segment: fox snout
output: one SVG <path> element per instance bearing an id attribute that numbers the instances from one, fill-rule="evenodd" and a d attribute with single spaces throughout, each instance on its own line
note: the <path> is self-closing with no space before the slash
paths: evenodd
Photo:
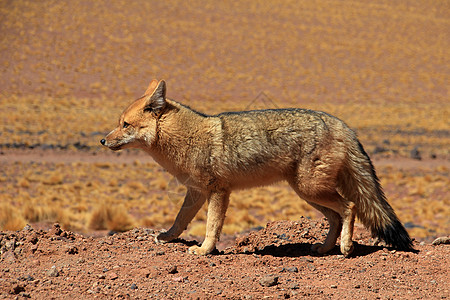
<path id="1" fill-rule="evenodd" d="M 134 140 L 134 138 L 127 136 L 125 136 L 116 130 L 114 130 L 104 138 L 100 140 L 100 144 L 114 151 L 115 151 L 130 147 L 132 143 Z"/>

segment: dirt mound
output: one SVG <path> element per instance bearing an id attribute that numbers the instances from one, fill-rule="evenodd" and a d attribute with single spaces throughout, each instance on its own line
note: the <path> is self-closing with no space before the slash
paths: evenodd
<path id="1" fill-rule="evenodd" d="M 235 243 L 212 255 L 201 257 L 188 254 L 187 249 L 198 241 L 180 239 L 173 243 L 159 244 L 154 243 L 155 230 L 139 228 L 123 233 L 110 234 L 101 238 L 87 237 L 61 229 L 57 223 L 49 230 L 36 230 L 29 226 L 18 232 L 0 232 L 1 267 L 0 296 L 6 298 L 95 298 L 134 298 L 138 299 L 161 298 L 207 299 L 216 298 L 246 299 L 311 297 L 318 298 L 380 298 L 437 299 L 449 297 L 449 246 L 444 244 L 438 246 L 414 243 L 418 253 L 401 252 L 379 246 L 371 246 L 372 242 L 367 231 L 358 227 L 355 232 L 355 254 L 346 260 L 339 252 L 337 247 L 329 255 L 321 256 L 314 255 L 310 250 L 311 245 L 324 239 L 327 232 L 327 222 L 323 219 L 317 222 L 303 218 L 296 222 L 280 221 L 267 224 L 266 228 L 246 233 L 236 238 Z M 233 237 L 225 236 L 224 240 L 230 241 Z"/>

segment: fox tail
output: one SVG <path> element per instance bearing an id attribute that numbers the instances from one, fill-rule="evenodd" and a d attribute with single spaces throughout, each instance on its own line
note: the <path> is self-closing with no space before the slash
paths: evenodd
<path id="1" fill-rule="evenodd" d="M 371 230 L 373 236 L 383 240 L 389 245 L 401 250 L 413 250 L 412 240 L 405 228 L 399 220 L 393 209 L 387 201 L 372 163 L 360 142 L 355 138 L 348 150 L 345 169 L 345 172 L 341 172 L 338 185 L 340 191 L 344 197 L 355 202 L 357 216 L 366 227 Z"/>

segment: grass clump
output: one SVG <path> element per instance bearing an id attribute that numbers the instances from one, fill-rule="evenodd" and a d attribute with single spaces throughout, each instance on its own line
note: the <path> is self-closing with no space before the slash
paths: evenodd
<path id="1" fill-rule="evenodd" d="M 11 230 L 13 231 L 22 229 L 26 224 L 26 222 L 19 210 L 7 204 L 1 204 L 0 207 L 0 230 Z"/>
<path id="2" fill-rule="evenodd" d="M 95 230 L 102 230 L 107 229 L 113 231 L 121 232 L 126 231 L 134 227 L 135 222 L 133 218 L 127 213 L 123 205 L 113 206 L 105 203 L 101 203 L 96 209 L 94 209 L 90 217 L 88 227 Z"/>

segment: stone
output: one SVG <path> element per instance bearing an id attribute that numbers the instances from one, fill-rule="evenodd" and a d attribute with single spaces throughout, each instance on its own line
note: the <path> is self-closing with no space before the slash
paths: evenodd
<path id="1" fill-rule="evenodd" d="M 57 277 L 59 276 L 59 272 L 56 267 L 57 266 L 52 266 L 50 270 L 47 273 L 48 276 L 53 277 Z"/>
<path id="2" fill-rule="evenodd" d="M 278 284 L 278 280 L 279 278 L 278 276 L 274 276 L 270 275 L 262 278 L 259 282 L 261 286 L 269 287 L 274 286 Z"/>

